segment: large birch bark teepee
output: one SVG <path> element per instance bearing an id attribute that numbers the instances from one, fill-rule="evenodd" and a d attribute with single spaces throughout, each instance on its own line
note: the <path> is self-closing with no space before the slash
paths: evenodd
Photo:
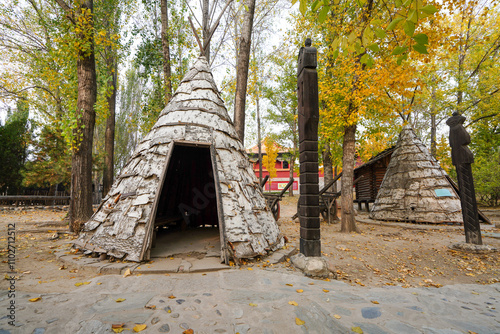
<path id="1" fill-rule="evenodd" d="M 407 126 L 401 132 L 390 162 L 370 214 L 370 218 L 380 220 L 431 223 L 462 223 L 461 206 L 459 197 L 446 177 L 446 173 L 422 142 L 416 135 L 411 127 Z"/>
<path id="2" fill-rule="evenodd" d="M 227 263 L 230 258 L 251 258 L 281 248 L 284 242 L 276 222 L 268 208 L 257 179 L 217 89 L 205 57 L 200 57 L 182 81 L 174 95 L 147 136 L 141 142 L 95 213 L 84 226 L 75 245 L 81 248 L 132 261 L 140 261 L 149 259 L 155 226 L 176 219 L 197 225 L 211 224 L 219 226 L 221 245 L 221 260 Z"/>

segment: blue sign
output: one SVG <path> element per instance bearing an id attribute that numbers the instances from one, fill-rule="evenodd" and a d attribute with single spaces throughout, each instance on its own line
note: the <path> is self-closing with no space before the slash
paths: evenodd
<path id="1" fill-rule="evenodd" d="M 435 193 L 437 197 L 453 197 L 453 195 L 450 191 L 449 189 L 435 189 Z"/>

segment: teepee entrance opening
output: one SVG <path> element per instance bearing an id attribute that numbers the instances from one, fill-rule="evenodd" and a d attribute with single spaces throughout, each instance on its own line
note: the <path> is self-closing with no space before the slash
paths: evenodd
<path id="1" fill-rule="evenodd" d="M 154 220 L 153 247 L 151 251 L 151 257 L 157 257 L 170 256 L 178 254 L 194 253 L 200 256 L 220 256 L 220 228 L 218 211 L 219 207 L 217 199 L 217 183 L 214 174 L 215 165 L 212 156 L 211 145 L 201 143 L 181 143 L 175 142 L 165 173 L 160 195 L 157 200 L 156 213 Z"/>

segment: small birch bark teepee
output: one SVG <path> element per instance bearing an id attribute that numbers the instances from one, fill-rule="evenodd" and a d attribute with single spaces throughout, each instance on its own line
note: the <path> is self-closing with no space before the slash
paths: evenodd
<path id="1" fill-rule="evenodd" d="M 75 243 L 77 247 L 132 261 L 148 260 L 154 236 L 154 229 L 161 215 L 165 222 L 179 217 L 197 216 L 200 225 L 206 223 L 219 226 L 221 245 L 221 261 L 228 263 L 230 258 L 251 258 L 281 248 L 284 243 L 277 224 L 267 206 L 257 179 L 217 89 L 205 57 L 199 57 L 193 67 L 185 76 L 174 95 L 147 136 L 141 142 L 95 213 L 83 227 L 82 231 Z"/>
<path id="2" fill-rule="evenodd" d="M 401 132 L 390 162 L 370 214 L 370 218 L 379 220 L 433 223 L 462 223 L 460 198 L 449 182 L 444 171 L 436 160 L 410 127 L 406 126 Z"/>

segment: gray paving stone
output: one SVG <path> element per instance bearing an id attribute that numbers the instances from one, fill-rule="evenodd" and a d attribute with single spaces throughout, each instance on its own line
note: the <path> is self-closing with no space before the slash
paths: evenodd
<path id="1" fill-rule="evenodd" d="M 167 324 L 163 324 L 158 330 L 159 332 L 166 333 L 170 332 L 170 326 Z"/>
<path id="2" fill-rule="evenodd" d="M 233 315 L 235 319 L 239 319 L 243 316 L 243 312 L 244 313 L 242 309 L 238 308 L 233 310 Z"/>
<path id="3" fill-rule="evenodd" d="M 36 328 L 33 332 L 32 334 L 44 334 L 46 330 L 45 328 Z"/>
<path id="4" fill-rule="evenodd" d="M 235 325 L 235 330 L 234 328 L 235 333 L 246 334 L 250 329 L 250 325 L 246 324 L 237 324 L 239 325 Z"/>
<path id="5" fill-rule="evenodd" d="M 355 322 L 354 325 L 356 327 L 360 327 L 363 331 L 364 333 L 375 334 L 388 334 L 388 332 L 382 329 L 376 325 L 374 324 L 369 323 L 365 323 Z"/>
<path id="6" fill-rule="evenodd" d="M 145 264 L 141 264 L 136 267 L 131 271 L 135 274 L 156 274 L 177 273 L 178 269 L 183 259 L 178 258 L 168 259 L 158 259 L 154 258 L 152 263 Z"/>
<path id="7" fill-rule="evenodd" d="M 81 326 L 77 334 L 98 334 L 109 333 L 108 328 L 109 330 L 109 325 L 105 324 L 100 321 L 94 319 L 92 320 L 84 321 L 80 322 L 80 326 Z"/>
<path id="8" fill-rule="evenodd" d="M 306 307 L 299 306 L 295 307 L 295 313 L 296 317 L 300 319 L 306 323 L 304 324 L 309 332 L 314 333 L 347 333 L 350 331 L 339 322 L 331 318 L 323 308 L 313 301 L 311 304 Z"/>
<path id="9" fill-rule="evenodd" d="M 412 326 L 397 320 L 389 320 L 386 324 L 387 329 L 391 330 L 395 333 L 416 334 L 422 334 L 419 330 Z"/>
<path id="10" fill-rule="evenodd" d="M 190 272 L 192 266 L 193 266 L 191 262 L 184 260 L 183 260 L 180 265 L 178 269 L 178 272 Z"/>
<path id="11" fill-rule="evenodd" d="M 349 309 L 339 306 L 335 306 L 332 313 L 345 316 L 350 316 L 352 313 Z"/>
<path id="12" fill-rule="evenodd" d="M 111 312 L 98 315 L 99 319 L 105 322 L 118 323 L 137 323 L 142 324 L 146 322 L 151 316 L 151 311 L 142 309 L 131 309 L 133 310 L 128 310 L 116 312 Z"/>
<path id="13" fill-rule="evenodd" d="M 101 267 L 99 273 L 104 274 L 123 274 L 126 270 L 130 268 L 132 270 L 131 268 L 137 266 L 137 264 L 121 263 L 110 263 L 112 264 L 108 264 Z"/>
<path id="14" fill-rule="evenodd" d="M 0 334 L 11 334 L 11 332 L 9 330 L 1 329 L 0 330 Z"/>
<path id="15" fill-rule="evenodd" d="M 456 330 L 450 329 L 438 329 L 430 327 L 422 327 L 424 333 L 427 334 L 462 334 L 462 332 Z"/>
<path id="16" fill-rule="evenodd" d="M 361 311 L 363 318 L 368 319 L 374 319 L 380 317 L 382 313 L 381 312 L 380 307 L 364 307 L 366 308 L 362 308 Z"/>
<path id="17" fill-rule="evenodd" d="M 229 266 L 220 262 L 220 258 L 218 257 L 207 257 L 198 260 L 194 259 L 189 261 L 190 265 L 189 272 L 206 272 L 222 270 L 232 270 L 232 267 Z"/>
<path id="18" fill-rule="evenodd" d="M 406 307 L 406 308 L 420 312 L 423 312 L 423 309 L 421 307 L 417 306 L 410 306 Z"/>
<path id="19" fill-rule="evenodd" d="M 53 318 L 45 321 L 47 322 L 45 323 L 50 324 L 59 320 L 58 318 Z"/>
<path id="20" fill-rule="evenodd" d="M 489 327 L 468 321 L 464 321 L 455 319 L 452 319 L 448 321 L 455 326 L 464 330 L 465 331 L 470 331 L 483 334 L 483 333 L 496 334 L 500 332 L 498 324 L 496 328 L 489 328 Z"/>

